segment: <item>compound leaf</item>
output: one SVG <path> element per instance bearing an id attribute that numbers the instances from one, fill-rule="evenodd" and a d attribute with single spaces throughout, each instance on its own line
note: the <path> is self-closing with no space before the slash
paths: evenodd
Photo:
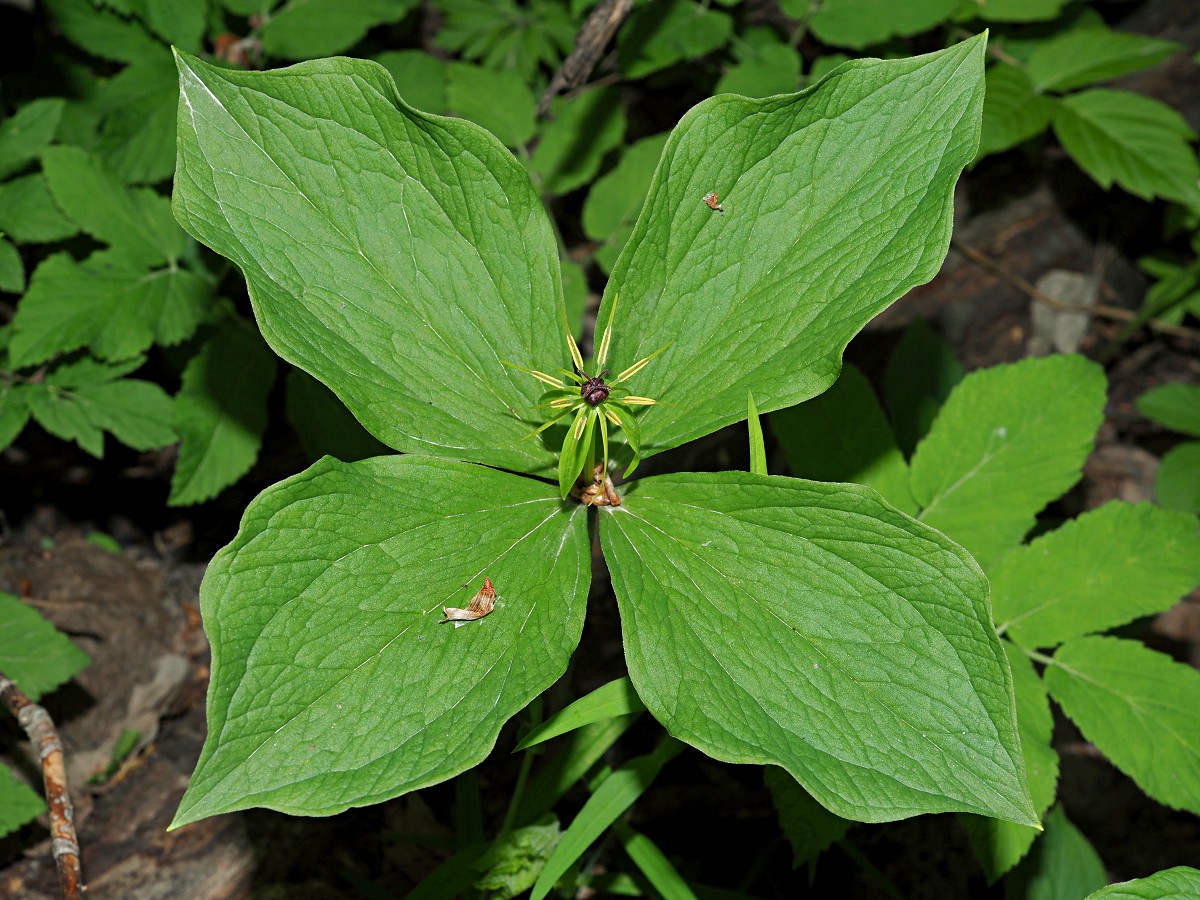
<path id="1" fill-rule="evenodd" d="M 631 680 L 650 712 L 676 737 L 723 761 L 782 765 L 830 811 L 858 821 L 887 821 L 926 812 L 958 809 L 1035 825 L 1018 738 L 1011 674 L 991 624 L 986 581 L 970 555 L 942 535 L 895 510 L 869 488 L 729 472 L 654 477 L 633 483 L 620 506 L 600 512 L 601 543 L 612 572 Z"/>
<path id="2" fill-rule="evenodd" d="M 304 472 L 263 492 L 248 508 L 238 535 L 211 563 L 201 589 L 201 609 L 214 652 L 208 706 L 208 739 L 173 826 L 231 810 L 263 806 L 294 814 L 325 815 L 384 800 L 453 777 L 487 756 L 503 723 L 561 675 L 579 639 L 591 568 L 586 508 L 564 506 L 553 486 L 475 465 L 415 456 L 390 456 L 346 464 L 326 456 Z M 461 627 L 439 623 L 444 606 L 466 607 L 487 576 L 498 593 L 493 613 Z"/>
<path id="3" fill-rule="evenodd" d="M 535 380 L 500 364 L 503 359 L 549 371 L 568 365 L 556 243 L 541 203 L 520 164 L 494 137 L 470 122 L 427 115 L 404 105 L 387 70 L 372 61 L 341 59 L 314 61 L 276 72 L 225 71 L 180 53 L 179 155 L 175 185 L 175 213 L 187 231 L 235 262 L 243 270 L 263 336 L 277 353 L 330 386 L 368 430 L 395 449 L 436 453 L 526 471 L 550 471 L 554 455 L 538 440 L 521 441 L 538 423 L 532 409 L 541 390 Z"/>
<path id="4" fill-rule="evenodd" d="M 15 683 L 33 701 L 69 680 L 90 663 L 88 656 L 35 610 L 13 595 L 0 591 L 0 671 Z"/>

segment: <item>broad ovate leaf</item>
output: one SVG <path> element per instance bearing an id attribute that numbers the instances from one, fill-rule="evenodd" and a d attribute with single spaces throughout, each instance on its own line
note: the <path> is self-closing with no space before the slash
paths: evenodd
<path id="1" fill-rule="evenodd" d="M 827 809 L 848 819 L 880 822 L 933 811 L 969 811 L 1035 825 L 1017 731 L 1012 678 L 1001 645 L 991 626 L 987 581 L 970 555 L 947 538 L 894 509 L 870 488 L 728 472 L 662 476 L 635 482 L 619 506 L 600 511 L 601 542 L 613 576 L 631 680 L 648 709 L 672 734 L 722 761 L 782 765 Z"/>
<path id="2" fill-rule="evenodd" d="M 631 391 L 665 401 L 644 414 L 642 429 L 647 456 L 745 418 L 748 389 L 764 413 L 819 395 L 836 379 L 844 347 L 863 325 L 911 287 L 931 279 L 944 259 L 951 230 L 953 186 L 962 168 L 976 155 L 982 110 L 984 40 L 981 36 L 931 55 L 899 60 L 857 60 L 844 64 L 809 91 L 757 100 L 725 94 L 705 101 L 686 114 L 669 138 L 636 228 L 612 272 L 599 320 L 604 322 L 619 291 L 611 358 L 616 367 L 627 366 L 672 340 L 670 348 L 630 382 Z M 724 212 L 709 207 L 703 198 L 715 191 Z"/>
<path id="3" fill-rule="evenodd" d="M 501 364 L 502 359 L 551 371 L 568 363 L 557 249 L 548 219 L 522 167 L 494 137 L 470 122 L 427 115 L 404 105 L 387 70 L 373 62 L 345 59 L 313 61 L 275 72 L 244 72 L 217 68 L 180 53 L 179 151 L 174 200 L 176 216 L 189 232 L 236 263 L 246 276 L 260 330 L 274 351 L 330 387 L 371 433 L 390 446 L 528 471 L 550 471 L 554 456 L 540 440 L 521 440 L 540 424 L 532 408 L 542 390 L 536 381 Z"/>
<path id="4" fill-rule="evenodd" d="M 464 463 L 395 455 L 348 464 L 326 457 L 304 472 L 263 492 L 248 508 L 237 538 L 214 558 L 201 589 L 201 609 L 214 654 L 208 705 L 208 739 L 174 822 L 176 826 L 218 813 L 260 805 L 295 814 L 323 815 L 380 801 L 446 779 L 478 763 L 488 754 L 503 723 L 561 675 L 580 635 L 591 569 L 585 508 L 563 505 L 555 489 L 541 482 Z M 464 607 L 488 577 L 498 593 L 492 614 L 459 627 L 437 624 L 446 606 Z"/>

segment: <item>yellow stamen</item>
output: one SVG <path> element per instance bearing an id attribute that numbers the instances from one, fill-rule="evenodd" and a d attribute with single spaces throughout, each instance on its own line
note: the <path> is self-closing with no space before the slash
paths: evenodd
<path id="1" fill-rule="evenodd" d="M 588 418 L 588 415 L 582 415 L 577 418 L 575 422 L 574 433 L 573 438 L 578 441 L 582 436 L 586 426 Z"/>
<path id="2" fill-rule="evenodd" d="M 618 375 L 616 382 L 623 382 L 639 372 L 652 360 L 666 350 L 672 344 L 668 343 L 651 354 L 635 363 Z"/>
<path id="3" fill-rule="evenodd" d="M 621 422 L 619 418 L 611 409 L 604 407 L 602 410 L 604 415 L 614 426 L 621 427 Z"/>
<path id="4" fill-rule="evenodd" d="M 619 293 L 614 296 L 614 300 L 610 312 L 609 320 L 605 328 L 597 356 L 597 367 L 602 369 L 606 361 L 611 341 L 612 331 L 612 325 L 619 297 Z"/>
<path id="5" fill-rule="evenodd" d="M 630 396 L 622 398 L 621 402 L 631 405 L 640 406 L 647 406 L 654 405 L 657 401 L 650 398 L 635 396 Z"/>
<path id="6" fill-rule="evenodd" d="M 567 336 L 570 352 L 575 365 L 580 372 L 584 371 L 583 359 L 579 349 L 572 335 L 568 332 Z"/>
<path id="7" fill-rule="evenodd" d="M 572 397 L 560 398 L 549 402 L 549 407 L 557 409 L 562 409 L 570 407 L 578 402 L 580 398 Z"/>

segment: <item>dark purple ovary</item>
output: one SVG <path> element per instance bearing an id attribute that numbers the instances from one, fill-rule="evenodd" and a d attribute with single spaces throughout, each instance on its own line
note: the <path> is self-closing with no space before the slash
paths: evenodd
<path id="1" fill-rule="evenodd" d="M 605 369 L 595 377 L 587 380 L 581 386 L 581 395 L 584 402 L 593 407 L 600 405 L 608 398 L 610 389 L 604 382 L 604 376 L 608 374 L 610 370 Z"/>

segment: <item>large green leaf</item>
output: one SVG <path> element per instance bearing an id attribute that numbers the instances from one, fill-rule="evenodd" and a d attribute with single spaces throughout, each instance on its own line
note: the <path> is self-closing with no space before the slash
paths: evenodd
<path id="1" fill-rule="evenodd" d="M 395 455 L 345 465 L 329 457 L 260 495 L 248 508 L 237 538 L 214 558 L 201 589 L 201 608 L 213 651 L 207 741 L 174 825 L 236 809 L 264 806 L 292 813 L 322 815 L 383 800 L 449 778 L 484 759 L 504 722 L 561 675 L 580 635 L 591 566 L 585 508 L 563 506 L 552 486 L 529 479 L 463 463 Z M 461 626 L 439 623 L 443 606 L 466 607 L 487 576 L 498 595 L 492 614 Z"/>
<path id="2" fill-rule="evenodd" d="M 949 396 L 931 430 L 918 447 L 911 461 L 912 493 L 923 510 L 918 518 L 965 546 L 986 569 L 1019 542 L 1032 527 L 1038 512 L 1077 482 L 1103 416 L 1106 382 L 1102 368 L 1079 356 L 1053 356 L 976 371 L 965 378 Z"/>
<path id="3" fill-rule="evenodd" d="M 897 61 L 861 60 L 846 63 L 810 91 L 758 101 L 727 95 L 707 99 L 688 113 L 670 136 L 635 231 L 613 270 L 598 321 L 605 321 L 616 294 L 620 294 L 610 358 L 617 368 L 628 365 L 673 340 L 671 348 L 630 381 L 635 393 L 670 402 L 650 409 L 642 420 L 643 456 L 658 452 L 745 418 L 748 389 L 763 413 L 798 403 L 821 392 L 836 380 L 843 348 L 864 324 L 909 288 L 931 278 L 943 260 L 950 236 L 952 188 L 961 169 L 976 155 L 983 93 L 983 38 L 975 38 L 938 53 Z M 707 207 L 704 196 L 717 192 L 725 214 Z"/>
<path id="4" fill-rule="evenodd" d="M 1052 646 L 1070 638 L 1107 630 L 1140 617 L 1166 610 L 1200 583 L 1200 534 L 1195 517 L 1149 504 L 1132 504 L 1115 501 L 1087 513 L 1005 556 L 989 573 L 993 594 L 994 613 L 999 633 L 1006 633 L 1017 643 L 1030 648 Z"/>
<path id="5" fill-rule="evenodd" d="M 1083 637 L 1061 645 L 1043 676 L 1052 696 L 1091 742 L 1151 797 L 1171 807 L 1200 813 L 1200 671 L 1133 641 L 1104 637 Z"/>
<path id="6" fill-rule="evenodd" d="M 940 534 L 895 510 L 869 488 L 731 472 L 664 476 L 634 482 L 621 505 L 601 513 L 601 542 L 612 572 L 631 679 L 650 712 L 675 736 L 724 761 L 782 765 L 827 808 L 844 817 L 864 821 L 885 821 L 930 811 L 968 811 L 1035 824 L 1018 741 L 1011 674 L 990 622 L 987 582 L 969 554 Z"/>
<path id="7" fill-rule="evenodd" d="M 544 209 L 519 163 L 493 136 L 469 122 L 426 115 L 403 105 L 386 70 L 371 61 L 340 59 L 309 62 L 278 72 L 242 72 L 218 69 L 190 56 L 179 55 L 181 93 L 175 211 L 185 228 L 243 269 L 263 335 L 276 352 L 330 386 L 369 431 L 396 449 L 437 453 L 527 471 L 549 471 L 554 456 L 539 440 L 521 441 L 536 425 L 530 409 L 543 389 L 535 380 L 502 365 L 501 359 L 552 370 L 568 363 L 556 245 Z"/>

